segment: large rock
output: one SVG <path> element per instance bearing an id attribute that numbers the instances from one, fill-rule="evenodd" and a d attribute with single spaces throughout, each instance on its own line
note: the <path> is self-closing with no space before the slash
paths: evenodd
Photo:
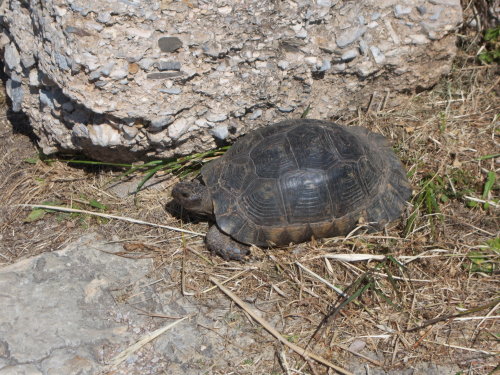
<path id="1" fill-rule="evenodd" d="M 151 259 L 131 259 L 114 254 L 124 250 L 119 244 L 107 244 L 98 240 L 95 235 L 89 235 L 59 251 L 47 253 L 0 268 L 0 375 L 68 375 L 123 374 L 152 374 L 167 373 L 173 375 L 196 375 L 206 368 L 206 361 L 216 368 L 225 368 L 232 363 L 242 363 L 248 354 L 241 347 L 256 351 L 255 336 L 246 322 L 238 329 L 223 323 L 229 310 L 229 300 L 215 296 L 201 303 L 195 298 L 182 296 L 177 287 L 177 281 L 168 276 L 176 270 L 167 266 L 163 271 L 162 280 L 148 278 L 153 266 Z M 172 323 L 172 319 L 158 320 L 145 316 L 144 311 L 172 317 L 193 316 L 166 332 L 138 351 L 132 354 L 121 364 L 109 371 L 112 358 L 155 330 Z M 221 336 L 239 343 L 240 347 L 221 345 Z M 163 279 L 172 287 L 167 287 L 155 288 Z M 204 327 L 217 327 L 213 331 Z"/>
<path id="2" fill-rule="evenodd" d="M 3 31 L 1 42 L 8 81 L 6 87 L 14 111 L 24 111 L 29 117 L 45 154 L 60 150 L 80 150 L 95 158 L 105 160 L 131 159 L 148 156 L 163 157 L 208 149 L 223 140 L 229 140 L 253 128 L 287 117 L 298 117 L 309 104 L 313 107 L 309 116 L 325 119 L 337 116 L 346 111 L 377 104 L 398 92 L 409 92 L 429 87 L 448 71 L 455 52 L 455 38 L 453 31 L 462 19 L 460 0 L 382 0 L 344 1 L 335 0 L 239 1 L 218 0 L 210 1 L 49 0 L 45 1 L 5 0 L 1 6 Z"/>

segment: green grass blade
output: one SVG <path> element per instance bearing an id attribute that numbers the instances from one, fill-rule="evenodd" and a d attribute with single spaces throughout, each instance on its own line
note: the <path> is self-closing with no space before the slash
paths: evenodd
<path id="1" fill-rule="evenodd" d="M 44 159 L 43 161 L 48 163 L 53 162 L 57 162 L 57 161 L 66 163 L 71 164 L 94 165 L 100 166 L 117 167 L 130 167 L 134 166 L 132 164 L 120 163 L 115 163 L 103 162 L 87 160 L 78 160 L 72 159 L 68 160 L 62 159 Z"/>
<path id="2" fill-rule="evenodd" d="M 136 190 L 135 190 L 134 194 L 137 194 L 148 180 L 152 178 L 158 171 L 164 168 L 164 166 L 163 165 L 159 165 L 154 168 L 148 171 L 146 174 L 137 186 Z"/>
<path id="3" fill-rule="evenodd" d="M 495 158 L 500 157 L 500 153 L 495 154 L 485 155 L 478 158 L 475 160 L 479 161 Z"/>
<path id="4" fill-rule="evenodd" d="M 308 116 L 311 109 L 311 105 L 309 103 L 308 106 L 306 108 L 303 113 L 302 113 L 300 118 L 303 119 L 307 117 Z"/>
<path id="5" fill-rule="evenodd" d="M 107 207 L 103 204 L 94 199 L 93 199 L 88 202 L 90 206 L 104 211 L 107 210 Z"/>

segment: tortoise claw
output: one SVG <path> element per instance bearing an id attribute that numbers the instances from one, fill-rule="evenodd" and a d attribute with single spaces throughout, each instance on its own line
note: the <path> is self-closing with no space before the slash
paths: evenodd
<path id="1" fill-rule="evenodd" d="M 234 240 L 229 236 L 221 232 L 216 225 L 212 225 L 209 230 L 207 234 L 205 239 L 207 247 L 211 252 L 216 254 L 220 256 L 227 261 L 231 260 L 244 261 L 246 256 L 250 254 L 250 250 L 249 246 L 240 243 Z"/>

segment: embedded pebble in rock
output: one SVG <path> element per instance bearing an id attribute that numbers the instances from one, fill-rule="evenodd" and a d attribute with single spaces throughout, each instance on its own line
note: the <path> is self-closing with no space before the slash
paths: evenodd
<path id="1" fill-rule="evenodd" d="M 115 65 L 115 62 L 111 62 L 103 66 L 99 69 L 100 74 L 104 75 L 105 76 L 110 76 L 111 72 Z"/>
<path id="2" fill-rule="evenodd" d="M 364 26 L 360 26 L 358 27 L 349 29 L 340 34 L 336 41 L 337 45 L 341 48 L 347 47 L 355 41 L 360 37 L 366 32 L 366 28 Z"/>
<path id="3" fill-rule="evenodd" d="M 433 21 L 436 21 L 440 18 L 441 14 L 442 10 L 443 12 L 443 8 L 441 7 L 437 9 L 433 15 L 428 18 Z"/>
<path id="4" fill-rule="evenodd" d="M 159 61 L 157 64 L 158 70 L 163 71 L 167 70 L 180 71 L 181 69 L 181 64 L 180 62 L 168 61 Z"/>
<path id="5" fill-rule="evenodd" d="M 417 9 L 420 14 L 420 15 L 424 15 L 427 11 L 425 6 L 417 6 Z"/>
<path id="6" fill-rule="evenodd" d="M 128 63 L 124 61 L 122 61 L 114 67 L 111 71 L 109 75 L 109 77 L 115 80 L 119 80 L 128 76 Z"/>
<path id="7" fill-rule="evenodd" d="M 163 130 L 167 125 L 171 124 L 174 120 L 175 119 L 171 116 L 162 116 L 164 117 L 159 117 L 152 120 L 148 129 L 151 131 L 155 132 Z"/>
<path id="8" fill-rule="evenodd" d="M 136 127 L 124 125 L 123 124 L 122 129 L 124 138 L 128 140 L 132 140 L 138 135 L 139 131 Z"/>
<path id="9" fill-rule="evenodd" d="M 89 137 L 91 141 L 94 145 L 105 147 L 110 146 L 115 146 L 120 144 L 120 136 L 117 130 L 111 126 L 107 124 L 101 124 L 97 125 L 90 125 L 89 130 Z"/>
<path id="10" fill-rule="evenodd" d="M 65 56 L 60 53 L 56 52 L 55 54 L 54 52 L 54 58 L 56 63 L 61 69 L 66 71 L 70 70 L 70 68 L 68 64 L 68 61 Z"/>
<path id="11" fill-rule="evenodd" d="M 280 60 L 278 63 L 278 67 L 283 70 L 287 70 L 290 64 L 288 61 L 284 60 Z"/>
<path id="12" fill-rule="evenodd" d="M 15 46 L 11 43 L 5 47 L 4 52 L 4 61 L 7 66 L 10 70 L 14 70 L 19 69 L 20 65 L 20 57 L 18 52 Z"/>
<path id="13" fill-rule="evenodd" d="M 153 80 L 171 78 L 182 76 L 182 73 L 180 72 L 159 72 L 157 73 L 151 73 L 147 75 L 147 78 Z"/>
<path id="14" fill-rule="evenodd" d="M 227 138 L 229 134 L 228 127 L 225 125 L 219 125 L 210 130 L 210 133 L 216 138 L 223 140 Z"/>
<path id="15" fill-rule="evenodd" d="M 278 107 L 278 109 L 280 112 L 287 113 L 293 112 L 295 108 L 291 106 L 287 106 L 283 107 Z"/>
<path id="16" fill-rule="evenodd" d="M 324 59 L 320 68 L 319 67 L 319 71 L 323 72 L 328 70 L 331 69 L 331 63 L 329 59 Z"/>
<path id="17" fill-rule="evenodd" d="M 396 5 L 394 8 L 394 13 L 397 18 L 401 18 L 406 15 L 411 13 L 412 8 L 400 5 Z"/>
<path id="18" fill-rule="evenodd" d="M 77 124 L 73 127 L 72 131 L 72 135 L 76 137 L 83 138 L 89 138 L 90 136 L 88 128 L 85 125 L 81 124 Z"/>
<path id="19" fill-rule="evenodd" d="M 366 55 L 368 51 L 369 47 L 367 43 L 364 39 L 361 39 L 359 42 L 359 47 L 361 54 Z"/>
<path id="20" fill-rule="evenodd" d="M 185 118 L 180 118 L 171 124 L 168 128 L 168 136 L 173 139 L 176 140 L 186 132 L 190 126 Z"/>
<path id="21" fill-rule="evenodd" d="M 12 102 L 12 108 L 13 112 L 17 112 L 21 111 L 24 94 L 23 88 L 20 82 L 9 79 L 6 84 L 6 92 L 7 94 L 10 98 Z"/>
<path id="22" fill-rule="evenodd" d="M 323 0 L 274 2 L 266 0 L 234 2 L 223 0 L 185 2 L 179 1 L 141 2 L 122 0 L 47 0 L 43 2 L 27 2 L 23 0 L 3 0 L 0 12 L 0 47 L 3 51 L 7 94 L 11 99 L 13 111 L 25 111 L 43 152 L 48 153 L 60 150 L 81 152 L 95 159 L 107 161 L 133 161 L 146 155 L 153 157 L 169 157 L 213 148 L 221 138 L 230 142 L 252 129 L 285 119 L 303 111 L 311 103 L 335 103 L 327 106 L 313 106 L 309 116 L 323 118 L 338 117 L 367 106 L 374 91 L 391 90 L 386 106 L 396 105 L 412 90 L 432 87 L 441 76 L 449 72 L 456 50 L 454 30 L 463 22 L 460 0 L 356 1 Z"/>
<path id="23" fill-rule="evenodd" d="M 371 52 L 375 61 L 377 64 L 381 64 L 385 61 L 385 57 L 383 53 L 381 52 L 379 48 L 375 46 L 371 46 L 370 49 Z"/>
<path id="24" fill-rule="evenodd" d="M 342 60 L 347 62 L 352 60 L 357 57 L 359 53 L 357 49 L 352 49 L 343 53 L 341 57 Z"/>
<path id="25" fill-rule="evenodd" d="M 304 59 L 304 61 L 308 64 L 314 66 L 316 66 L 317 62 L 317 58 L 314 56 L 309 56 Z"/>
<path id="26" fill-rule="evenodd" d="M 262 117 L 262 113 L 263 113 L 261 109 L 258 109 L 254 111 L 249 115 L 249 119 L 252 120 L 254 120 L 260 117 L 261 115 Z"/>
<path id="27" fill-rule="evenodd" d="M 334 70 L 337 71 L 341 72 L 346 70 L 347 66 L 345 63 L 341 63 L 339 64 L 335 64 L 333 67 Z"/>
<path id="28" fill-rule="evenodd" d="M 99 13 L 96 19 L 98 22 L 106 24 L 110 22 L 111 18 L 111 13 L 109 12 L 101 12 L 103 13 Z"/>
<path id="29" fill-rule="evenodd" d="M 221 122 L 227 119 L 227 115 L 220 113 L 209 113 L 206 118 L 207 118 L 208 121 L 213 122 Z"/>
<path id="30" fill-rule="evenodd" d="M 55 107 L 53 102 L 51 98 L 51 94 L 49 92 L 42 90 L 41 89 L 39 93 L 40 103 L 49 107 L 52 109 L 56 108 Z"/>
<path id="31" fill-rule="evenodd" d="M 144 58 L 139 61 L 138 64 L 140 68 L 147 71 L 148 70 L 154 65 L 155 61 L 154 59 L 150 58 Z"/>
<path id="32" fill-rule="evenodd" d="M 425 35 L 417 34 L 415 35 L 410 35 L 409 37 L 411 41 L 411 43 L 416 44 L 425 44 L 429 42 L 429 40 Z"/>
<path id="33" fill-rule="evenodd" d="M 179 38 L 175 37 L 163 37 L 158 40 L 158 44 L 161 51 L 164 52 L 173 52 L 177 50 L 181 47 L 182 47 L 182 42 Z"/>
<path id="34" fill-rule="evenodd" d="M 358 65 L 357 68 L 357 74 L 362 77 L 364 78 L 367 77 L 374 72 L 373 65 L 370 61 L 364 61 L 364 62 Z"/>
<path id="35" fill-rule="evenodd" d="M 320 6 L 324 7 L 328 7 L 332 6 L 332 1 L 330 0 L 317 0 L 317 4 Z"/>
<path id="36" fill-rule="evenodd" d="M 31 55 L 27 56 L 26 55 L 22 57 L 21 58 L 21 63 L 25 69 L 28 69 L 32 67 L 36 62 L 35 58 Z"/>
<path id="37" fill-rule="evenodd" d="M 160 92 L 173 95 L 177 95 L 181 94 L 182 91 L 181 88 L 177 87 L 173 87 L 171 88 L 167 88 L 158 90 L 160 91 Z"/>

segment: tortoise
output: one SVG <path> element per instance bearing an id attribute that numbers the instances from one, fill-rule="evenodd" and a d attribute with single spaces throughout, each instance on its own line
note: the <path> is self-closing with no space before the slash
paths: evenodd
<path id="1" fill-rule="evenodd" d="M 188 182 L 180 182 L 174 186 L 172 193 L 173 199 L 189 211 L 212 216 L 216 223 L 209 228 L 206 238 L 207 248 L 228 260 L 243 260 L 249 253 L 250 245 L 264 247 L 296 244 L 310 240 L 347 234 L 361 224 L 367 226 L 371 231 L 380 229 L 400 216 L 411 193 L 405 170 L 385 137 L 361 127 L 339 125 L 332 122 L 309 119 L 296 119 L 283 121 L 251 132 L 235 142 L 223 156 L 204 165 L 199 178 Z"/>

